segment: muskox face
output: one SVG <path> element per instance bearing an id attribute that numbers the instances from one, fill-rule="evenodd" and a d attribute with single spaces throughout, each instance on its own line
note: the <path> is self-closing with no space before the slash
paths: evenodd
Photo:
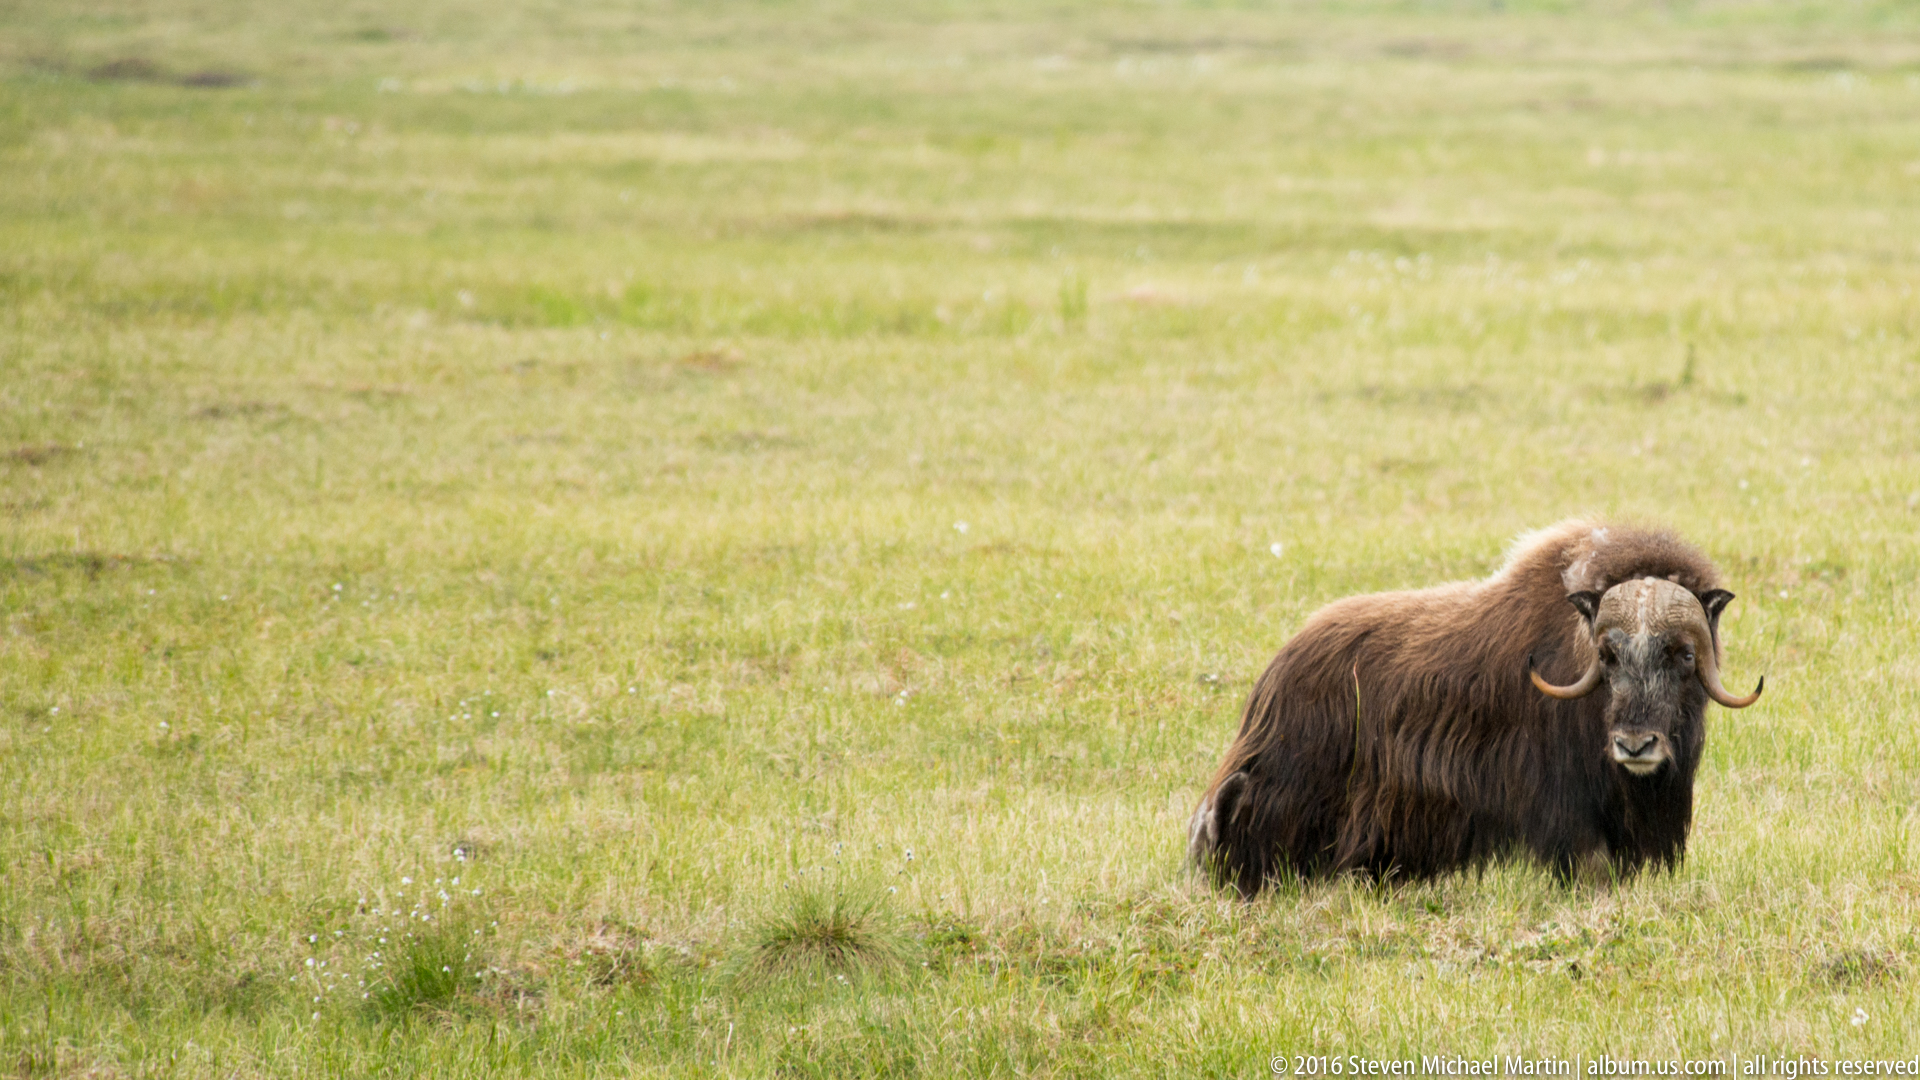
<path id="1" fill-rule="evenodd" d="M 1609 755 L 1625 770 L 1637 776 L 1650 776 L 1675 758 L 1679 746 L 1698 747 L 1698 728 L 1707 699 L 1697 677 L 1698 647 L 1688 634 L 1650 628 L 1634 634 L 1616 625 L 1595 642 L 1610 693 L 1606 717 Z"/>
<path id="2" fill-rule="evenodd" d="M 1713 589 L 1700 598 L 1672 581 L 1648 578 L 1620 583 L 1603 594 L 1580 592 L 1568 598 L 1586 619 L 1597 658 L 1579 681 L 1566 687 L 1553 686 L 1534 674 L 1533 683 L 1551 697 L 1581 698 L 1605 682 L 1610 690 L 1606 714 L 1607 753 L 1620 767 L 1636 777 L 1652 777 L 1687 752 L 1698 752 L 1705 700 L 1708 696 L 1728 707 L 1743 708 L 1758 698 L 1761 688 L 1743 699 L 1729 694 L 1720 684 L 1715 646 L 1717 618 L 1733 594 Z"/>

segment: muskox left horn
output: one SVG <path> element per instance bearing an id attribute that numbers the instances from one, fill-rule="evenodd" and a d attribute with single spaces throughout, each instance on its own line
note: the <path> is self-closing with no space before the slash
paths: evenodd
<path id="1" fill-rule="evenodd" d="M 1697 675 L 1703 687 L 1714 701 L 1728 708 L 1739 709 L 1750 706 L 1758 700 L 1764 687 L 1763 675 L 1752 693 L 1744 697 L 1735 696 L 1723 686 L 1718 672 L 1716 642 L 1707 612 L 1703 609 L 1697 618 L 1695 633 L 1698 637 Z M 1719 612 L 1733 596 L 1723 590 L 1716 590 L 1717 595 L 1709 596 L 1713 605 L 1711 617 L 1716 620 Z"/>
<path id="2" fill-rule="evenodd" d="M 1529 655 L 1528 660 L 1529 674 L 1533 685 L 1545 694 L 1556 699 L 1569 700 L 1585 697 L 1598 687 L 1602 676 L 1602 663 L 1597 657 L 1582 676 L 1574 683 L 1564 686 L 1557 686 L 1546 681 L 1533 667 L 1533 657 Z"/>

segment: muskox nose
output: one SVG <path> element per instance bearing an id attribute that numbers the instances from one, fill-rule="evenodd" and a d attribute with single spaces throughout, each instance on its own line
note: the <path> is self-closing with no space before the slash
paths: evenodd
<path id="1" fill-rule="evenodd" d="M 1628 757 L 1640 757 L 1648 753 L 1658 742 L 1657 736 L 1648 734 L 1637 738 L 1630 736 L 1615 736 L 1613 740 L 1614 744 L 1622 754 Z"/>
<path id="2" fill-rule="evenodd" d="M 1616 762 L 1636 776 L 1647 776 L 1658 770 L 1665 762 L 1668 755 L 1664 743 L 1657 734 L 1646 732 L 1617 732 L 1612 735 L 1611 755 Z"/>

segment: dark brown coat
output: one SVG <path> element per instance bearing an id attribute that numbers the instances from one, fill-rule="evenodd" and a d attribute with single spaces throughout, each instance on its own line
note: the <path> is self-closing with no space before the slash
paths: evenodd
<path id="1" fill-rule="evenodd" d="M 1534 533 L 1517 542 L 1504 567 L 1487 580 L 1343 599 L 1314 614 L 1273 660 L 1250 694 L 1239 730 L 1190 826 L 1190 855 L 1216 880 L 1251 895 L 1271 879 L 1357 871 L 1375 878 L 1427 878 L 1521 851 L 1563 876 L 1629 874 L 1648 863 L 1671 865 L 1683 856 L 1691 818 L 1693 781 L 1703 747 L 1705 694 L 1696 683 L 1672 683 L 1663 704 L 1673 756 L 1656 776 L 1631 775 L 1608 758 L 1608 693 L 1555 701 L 1529 683 L 1529 665 L 1554 682 L 1572 682 L 1597 659 L 1589 625 L 1568 597 L 1647 577 L 1670 580 L 1706 600 L 1717 657 L 1717 617 L 1727 598 L 1709 560 L 1670 533 L 1575 521 Z"/>

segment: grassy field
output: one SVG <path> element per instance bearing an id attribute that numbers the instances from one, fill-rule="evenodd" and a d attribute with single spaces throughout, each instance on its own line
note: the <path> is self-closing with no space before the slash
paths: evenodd
<path id="1" fill-rule="evenodd" d="M 1881 1057 L 1920 1050 L 1920 731 L 1920 308 L 1920 10 L 1907 3 L 1303 6 L 450 4 L 6 0 L 0 26 L 0 1069 L 33 1076 L 1266 1075 L 1270 1054 Z M 1709 551 L 1730 578 L 1729 684 L 1769 688 L 1750 711 L 1714 711 L 1685 867 L 1607 891 L 1565 890 L 1525 865 L 1415 888 L 1318 884 L 1239 904 L 1183 872 L 1184 821 L 1230 737 L 1250 681 L 1307 613 L 1337 596 L 1486 574 L 1517 532 L 1583 513 L 1671 524 Z"/>

